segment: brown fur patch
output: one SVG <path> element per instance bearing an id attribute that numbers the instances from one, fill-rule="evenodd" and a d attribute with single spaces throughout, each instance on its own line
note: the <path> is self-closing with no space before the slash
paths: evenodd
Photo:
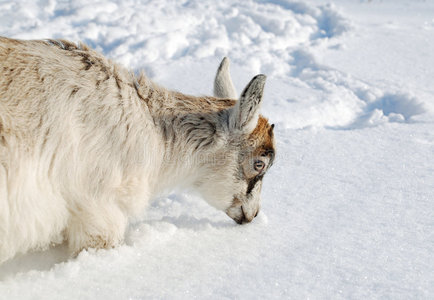
<path id="1" fill-rule="evenodd" d="M 6 146 L 6 140 L 4 136 L 4 129 L 0 118 L 0 146 Z"/>
<path id="2" fill-rule="evenodd" d="M 177 92 L 172 92 L 176 100 L 182 100 L 177 104 L 177 108 L 182 109 L 185 107 L 191 110 L 193 107 L 193 111 L 199 113 L 203 113 L 220 111 L 231 107 L 235 105 L 236 101 L 232 99 L 224 99 L 206 96 L 198 97 L 184 94 Z"/>
<path id="3" fill-rule="evenodd" d="M 260 115 L 258 121 L 257 125 L 253 132 L 249 135 L 249 142 L 253 144 L 256 148 L 253 155 L 271 155 L 271 150 L 274 154 L 275 149 L 274 142 L 274 135 L 272 126 L 268 122 L 266 118 Z"/>

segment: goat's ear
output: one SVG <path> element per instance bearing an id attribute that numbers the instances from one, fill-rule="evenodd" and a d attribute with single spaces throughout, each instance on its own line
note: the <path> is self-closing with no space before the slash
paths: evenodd
<path id="1" fill-rule="evenodd" d="M 232 109 L 230 120 L 231 127 L 237 129 L 241 130 L 245 132 L 252 132 L 256 126 L 259 117 L 259 113 L 260 107 L 262 100 L 264 87 L 266 79 L 266 75 L 261 74 L 254 77 L 249 83 L 241 94 L 240 98 Z"/>
<path id="2" fill-rule="evenodd" d="M 214 82 L 214 89 L 213 93 L 215 97 L 224 98 L 237 99 L 237 94 L 232 81 L 229 68 L 230 64 L 228 57 L 224 57 L 217 71 Z"/>

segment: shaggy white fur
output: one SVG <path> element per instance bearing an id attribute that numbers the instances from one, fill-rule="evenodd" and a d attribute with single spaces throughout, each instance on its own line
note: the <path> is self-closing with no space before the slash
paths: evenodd
<path id="1" fill-rule="evenodd" d="M 143 210 L 151 198 L 176 186 L 194 186 L 212 206 L 224 211 L 239 223 L 252 220 L 259 208 L 261 178 L 271 163 L 275 153 L 261 151 L 264 145 L 273 145 L 272 129 L 258 121 L 265 76 L 257 76 L 248 85 L 238 101 L 208 97 L 193 97 L 161 88 L 142 75 L 138 78 L 123 68 L 83 45 L 76 45 L 66 41 L 22 41 L 0 38 L 0 177 L 0 262 L 31 249 L 42 249 L 67 239 L 72 252 L 76 253 L 85 248 L 111 248 L 122 242 L 129 216 Z M 222 93 L 233 97 L 234 90 L 228 71 L 216 76 L 226 79 Z M 266 144 L 260 134 L 252 135 L 258 123 L 268 137 Z"/>

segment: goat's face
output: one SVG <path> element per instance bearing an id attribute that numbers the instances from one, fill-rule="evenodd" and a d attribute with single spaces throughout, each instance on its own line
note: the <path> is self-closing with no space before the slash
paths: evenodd
<path id="1" fill-rule="evenodd" d="M 270 125 L 266 119 L 260 116 L 256 127 L 243 144 L 239 153 L 237 173 L 237 182 L 238 184 L 237 193 L 233 195 L 233 199 L 231 205 L 224 211 L 234 220 L 240 224 L 252 221 L 257 215 L 260 209 L 261 203 L 261 194 L 262 181 L 266 172 L 270 168 L 273 163 L 275 155 L 275 150 L 273 129 L 274 125 Z"/>
<path id="2" fill-rule="evenodd" d="M 224 146 L 210 163 L 198 182 L 198 186 L 207 202 L 218 209 L 223 211 L 236 222 L 240 224 L 250 222 L 258 214 L 261 204 L 261 189 L 264 176 L 273 163 L 275 155 L 275 149 L 273 128 L 264 117 L 259 116 L 256 128 L 249 135 L 239 134 L 235 134 L 230 142 Z"/>

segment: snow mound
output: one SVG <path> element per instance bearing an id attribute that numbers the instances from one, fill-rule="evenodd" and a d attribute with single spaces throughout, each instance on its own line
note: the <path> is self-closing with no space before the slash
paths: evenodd
<path id="1" fill-rule="evenodd" d="M 97 1 L 82 1 L 60 2 L 46 1 L 36 4 L 31 1 L 25 1 L 3 4 L 0 14 L 4 28 L 0 33 L 21 38 L 65 38 L 90 44 L 116 60 L 130 67 L 141 68 L 151 64 L 163 64 L 170 60 L 186 59 L 195 60 L 211 56 L 229 56 L 234 62 L 249 66 L 257 73 L 267 73 L 268 75 L 285 74 L 287 69 L 288 50 L 320 38 L 330 38 L 343 33 L 349 28 L 348 22 L 336 12 L 332 6 L 314 6 L 292 1 L 248 1 L 236 2 L 224 0 L 215 5 L 201 0 L 164 2 L 158 1 L 137 2 L 133 5 L 129 2 L 109 2 L 102 5 Z M 20 19 L 19 25 L 14 20 Z"/>
<path id="2" fill-rule="evenodd" d="M 290 53 L 289 65 L 291 70 L 286 79 L 278 85 L 286 85 L 286 89 L 280 90 L 270 87 L 274 103 L 265 103 L 266 111 L 281 107 L 281 111 L 286 111 L 290 113 L 273 116 L 273 120 L 286 128 L 325 127 L 338 129 L 361 128 L 374 126 L 389 122 L 415 122 L 414 117 L 429 112 L 428 107 L 408 91 L 390 91 L 381 89 L 340 71 L 320 64 L 315 57 L 308 49 L 299 48 Z"/>

